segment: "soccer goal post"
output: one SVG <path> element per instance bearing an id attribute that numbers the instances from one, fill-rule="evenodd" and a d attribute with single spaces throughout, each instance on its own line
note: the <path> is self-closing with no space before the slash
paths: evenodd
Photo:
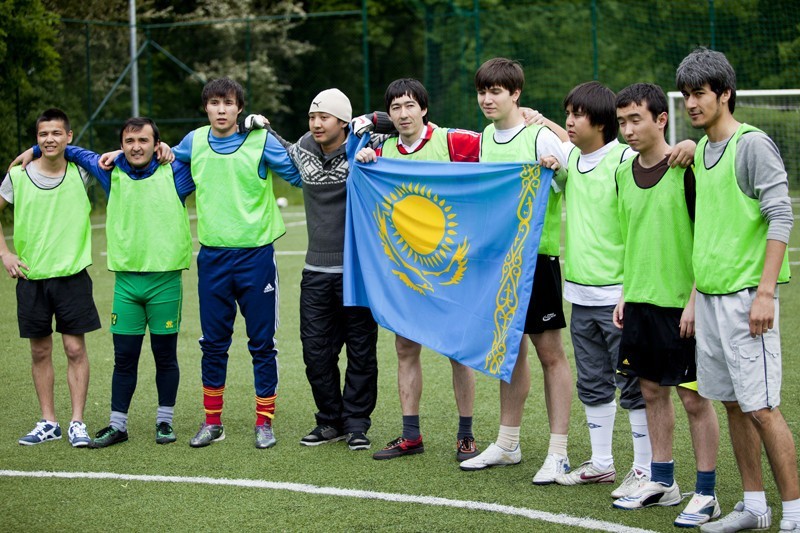
<path id="1" fill-rule="evenodd" d="M 739 122 L 745 122 L 761 129 L 774 140 L 779 149 L 788 173 L 790 185 L 797 187 L 800 183 L 800 153 L 797 149 L 800 144 L 800 89 L 781 89 L 777 90 L 737 90 L 734 115 Z M 702 130 L 695 130 L 691 125 L 686 111 L 682 94 L 676 91 L 668 92 L 668 103 L 669 121 L 668 136 L 671 146 L 683 139 L 698 140 L 703 134 Z"/>

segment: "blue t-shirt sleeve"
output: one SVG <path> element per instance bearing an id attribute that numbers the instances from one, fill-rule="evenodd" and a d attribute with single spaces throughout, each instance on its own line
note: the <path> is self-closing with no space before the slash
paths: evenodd
<path id="1" fill-rule="evenodd" d="M 263 156 L 259 166 L 259 175 L 265 180 L 268 167 L 277 175 L 294 186 L 298 187 L 302 187 L 302 179 L 297 169 L 294 165 L 285 148 L 273 135 L 268 134 Z"/>
<path id="2" fill-rule="evenodd" d="M 99 182 L 106 195 L 110 195 L 111 175 L 111 171 L 104 170 L 99 165 L 100 155 L 92 151 L 68 144 L 65 151 L 65 158 L 69 161 L 74 163 L 86 170 L 90 174 Z M 34 150 L 35 157 L 38 149 L 38 145 Z"/>
<path id="3" fill-rule="evenodd" d="M 182 203 L 185 203 L 186 198 L 193 192 L 194 192 L 196 187 L 191 174 L 191 165 L 183 162 L 176 159 L 172 164 L 173 175 L 176 191 Z"/>
<path id="4" fill-rule="evenodd" d="M 187 164 L 191 162 L 193 138 L 195 131 L 193 130 L 186 135 L 177 146 L 171 148 L 177 160 Z"/>

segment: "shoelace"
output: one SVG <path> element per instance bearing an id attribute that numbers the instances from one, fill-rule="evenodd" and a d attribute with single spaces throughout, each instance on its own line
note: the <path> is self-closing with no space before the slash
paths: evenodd
<path id="1" fill-rule="evenodd" d="M 84 424 L 71 424 L 70 429 L 71 432 L 75 438 L 89 438 L 88 433 Z"/>
<path id="2" fill-rule="evenodd" d="M 36 425 L 31 432 L 29 432 L 28 436 L 35 436 L 40 437 L 44 435 L 46 433 L 45 428 L 47 424 L 41 421 L 36 423 Z"/>
<path id="3" fill-rule="evenodd" d="M 98 439 L 102 439 L 108 436 L 114 432 L 115 428 L 112 427 L 114 426 L 108 426 L 102 430 L 101 431 L 96 437 Z"/>
<path id="4" fill-rule="evenodd" d="M 459 440 L 459 447 L 465 450 L 470 450 L 473 448 L 474 438 L 470 437 L 463 437 L 463 438 Z"/>

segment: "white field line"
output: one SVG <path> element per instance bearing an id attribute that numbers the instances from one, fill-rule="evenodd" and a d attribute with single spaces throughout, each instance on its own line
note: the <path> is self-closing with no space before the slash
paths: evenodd
<path id="1" fill-rule="evenodd" d="M 13 477 L 83 479 L 102 479 L 149 482 L 184 483 L 226 486 L 286 491 L 310 494 L 384 501 L 484 511 L 517 516 L 555 524 L 573 526 L 593 530 L 626 533 L 650 533 L 650 530 L 623 526 L 615 523 L 592 519 L 552 513 L 530 509 L 476 501 L 458 500 L 429 496 L 418 496 L 403 494 L 324 487 L 306 484 L 286 483 L 260 480 L 175 476 L 134 475 L 105 472 L 57 472 L 35 471 L 0 470 L 0 476 Z"/>

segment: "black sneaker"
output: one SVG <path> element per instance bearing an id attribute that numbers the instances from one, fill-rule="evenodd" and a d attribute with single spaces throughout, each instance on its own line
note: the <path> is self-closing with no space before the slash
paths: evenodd
<path id="1" fill-rule="evenodd" d="M 367 436 L 362 432 L 353 432 L 348 434 L 347 439 L 347 443 L 350 450 L 366 450 L 370 448 L 371 443 Z"/>
<path id="2" fill-rule="evenodd" d="M 301 439 L 300 444 L 306 446 L 315 446 L 327 443 L 336 442 L 345 439 L 346 436 L 340 432 L 337 428 L 329 425 L 318 425 L 307 435 Z"/>
<path id="3" fill-rule="evenodd" d="M 156 444 L 165 444 L 175 442 L 177 438 L 173 428 L 171 424 L 167 422 L 160 422 L 156 427 Z"/>
<path id="4" fill-rule="evenodd" d="M 128 440 L 128 435 L 127 431 L 121 431 L 111 426 L 107 426 L 99 431 L 93 440 L 88 445 L 89 448 L 104 448 L 116 444 L 124 442 Z"/>

